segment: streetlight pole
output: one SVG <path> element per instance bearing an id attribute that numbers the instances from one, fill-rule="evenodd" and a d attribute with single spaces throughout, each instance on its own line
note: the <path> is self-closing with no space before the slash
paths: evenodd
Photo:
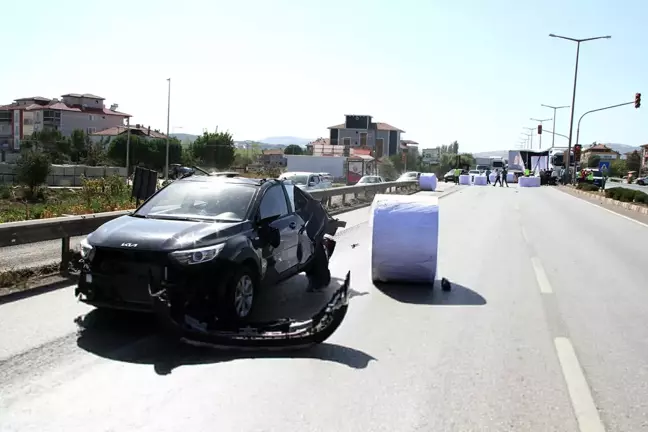
<path id="1" fill-rule="evenodd" d="M 167 125 L 166 148 L 166 154 L 164 171 L 165 173 L 165 180 L 168 180 L 169 157 L 170 135 L 170 102 L 171 82 L 171 78 L 168 78 L 168 96 L 167 119 Z"/>
<path id="2" fill-rule="evenodd" d="M 612 36 L 603 36 L 581 39 L 577 39 L 553 34 L 549 34 L 550 37 L 558 38 L 568 40 L 577 43 L 576 61 L 575 64 L 574 79 L 571 109 L 570 121 L 567 156 L 568 158 L 567 168 L 565 171 L 567 177 L 571 168 L 571 153 L 572 137 L 574 117 L 575 101 L 577 84 L 578 68 L 580 46 L 582 42 L 591 41 L 601 39 L 610 39 Z"/>
<path id="3" fill-rule="evenodd" d="M 528 133 L 524 133 L 522 134 L 526 137 L 525 140 L 525 148 L 530 148 L 530 140 L 532 136 L 532 134 Z"/>
<path id="4" fill-rule="evenodd" d="M 543 122 L 548 121 L 553 119 L 549 118 L 551 119 L 540 119 L 530 118 L 530 120 L 535 121 L 540 123 L 540 126 L 544 125 L 543 124 Z M 539 149 L 542 150 L 542 133 L 539 133 Z"/>
<path id="5" fill-rule="evenodd" d="M 533 132 L 534 128 L 524 127 L 525 130 L 526 128 L 529 132 L 530 146 L 530 150 L 533 150 Z"/>
<path id="6" fill-rule="evenodd" d="M 542 104 L 540 105 L 554 110 L 553 119 L 553 125 L 552 129 L 555 131 L 556 112 L 558 109 L 569 108 L 569 106 L 553 106 Z M 555 133 L 552 138 L 552 148 L 553 150 L 555 139 Z"/>

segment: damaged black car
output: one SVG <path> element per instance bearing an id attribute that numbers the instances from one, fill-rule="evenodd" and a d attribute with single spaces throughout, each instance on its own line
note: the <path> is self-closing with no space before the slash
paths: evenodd
<path id="1" fill-rule="evenodd" d="M 175 181 L 162 188 L 132 213 L 107 222 L 81 242 L 82 260 L 78 286 L 75 293 L 81 301 L 99 308 L 110 308 L 152 312 L 162 303 L 166 308 L 165 313 L 176 322 L 185 321 L 187 316 L 199 323 L 225 322 L 243 324 L 252 319 L 259 290 L 273 289 L 278 283 L 302 272 L 324 286 L 330 284 L 329 260 L 335 248 L 333 236 L 345 223 L 331 217 L 320 203 L 288 181 L 208 176 L 190 176 Z M 344 289 L 348 289 L 348 277 Z"/>

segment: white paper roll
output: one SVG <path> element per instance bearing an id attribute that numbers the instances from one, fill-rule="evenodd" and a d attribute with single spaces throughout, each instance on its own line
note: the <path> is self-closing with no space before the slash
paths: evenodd
<path id="1" fill-rule="evenodd" d="M 507 173 L 507 182 L 510 183 L 514 183 L 516 182 L 516 178 L 514 173 L 509 173 L 511 172 Z"/>
<path id="2" fill-rule="evenodd" d="M 438 198 L 426 195 L 393 195 L 377 194 L 372 204 L 370 219 L 370 225 L 372 232 L 371 265 L 372 279 L 378 282 L 404 282 L 433 284 L 436 275 L 438 254 L 439 220 Z"/>
<path id="3" fill-rule="evenodd" d="M 479 175 L 474 177 L 474 185 L 483 186 L 487 185 L 487 177 L 484 175 Z"/>
<path id="4" fill-rule="evenodd" d="M 433 173 L 422 173 L 419 178 L 419 186 L 421 190 L 428 191 L 435 191 L 437 186 L 438 181 L 436 175 Z"/>
<path id="5" fill-rule="evenodd" d="M 496 173 L 491 172 L 491 174 L 489 176 L 490 182 L 493 183 L 495 182 L 497 176 Z"/>
<path id="6" fill-rule="evenodd" d="M 460 175 L 459 178 L 459 184 L 462 185 L 469 185 L 471 184 L 471 180 L 469 175 Z"/>
<path id="7" fill-rule="evenodd" d="M 540 181 L 540 177 L 520 177 L 518 183 L 519 183 L 519 187 L 540 187 L 541 183 Z"/>

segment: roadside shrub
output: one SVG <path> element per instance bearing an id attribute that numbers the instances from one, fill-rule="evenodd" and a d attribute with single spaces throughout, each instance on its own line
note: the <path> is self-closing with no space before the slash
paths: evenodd
<path id="1" fill-rule="evenodd" d="M 614 199 L 614 198 L 616 191 L 619 188 L 609 188 L 611 189 L 607 189 L 604 191 L 606 198 L 610 198 Z"/>
<path id="2" fill-rule="evenodd" d="M 581 183 L 577 185 L 577 189 L 578 189 L 589 192 L 598 192 L 599 188 L 599 187 L 592 184 L 586 183 Z"/>
<path id="3" fill-rule="evenodd" d="M 48 155 L 42 151 L 30 149 L 24 152 L 19 160 L 18 159 L 16 172 L 18 182 L 28 187 L 30 197 L 33 197 L 37 188 L 46 182 L 48 176 L 51 170 L 51 162 Z"/>
<path id="4" fill-rule="evenodd" d="M 648 204 L 648 194 L 644 193 L 646 192 L 639 191 L 635 191 L 634 200 L 634 202 L 644 204 Z"/>

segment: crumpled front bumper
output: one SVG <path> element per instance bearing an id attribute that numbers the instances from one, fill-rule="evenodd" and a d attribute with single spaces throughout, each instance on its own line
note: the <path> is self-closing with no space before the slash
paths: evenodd
<path id="1" fill-rule="evenodd" d="M 150 288 L 154 311 L 168 331 L 186 343 L 228 349 L 269 350 L 284 350 L 304 348 L 323 342 L 335 332 L 342 322 L 348 309 L 350 277 L 349 271 L 343 283 L 334 293 L 326 305 L 309 320 L 299 321 L 288 318 L 269 322 L 247 323 L 243 327 L 223 323 L 210 325 L 201 322 L 191 315 L 181 306 L 170 301 L 167 291 L 164 287 Z"/>

